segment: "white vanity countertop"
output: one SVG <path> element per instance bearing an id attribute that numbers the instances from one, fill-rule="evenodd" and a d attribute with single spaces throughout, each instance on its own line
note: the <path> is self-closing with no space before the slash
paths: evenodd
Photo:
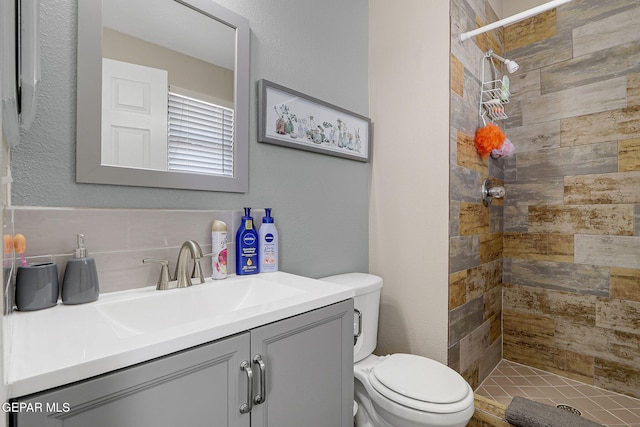
<path id="1" fill-rule="evenodd" d="M 205 283 L 187 288 L 158 291 L 153 287 L 103 294 L 96 302 L 73 306 L 59 304 L 52 308 L 30 312 L 15 312 L 5 318 L 5 357 L 9 398 L 22 396 L 85 379 L 195 346 L 354 297 L 354 290 L 343 286 L 282 272 L 247 276 L 231 276 L 224 280 L 214 281 L 208 278 Z"/>

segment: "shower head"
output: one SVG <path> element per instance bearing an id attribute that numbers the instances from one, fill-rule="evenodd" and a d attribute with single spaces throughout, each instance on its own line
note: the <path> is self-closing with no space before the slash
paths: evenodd
<path id="1" fill-rule="evenodd" d="M 509 73 L 513 73 L 518 70 L 519 66 L 516 62 L 502 57 L 496 54 L 490 49 L 489 49 L 486 56 L 494 58 L 505 64 Z"/>
<path id="2" fill-rule="evenodd" d="M 510 74 L 513 73 L 519 69 L 519 65 L 514 61 L 513 61 L 506 59 L 505 59 L 504 63 L 507 67 L 507 69 Z"/>

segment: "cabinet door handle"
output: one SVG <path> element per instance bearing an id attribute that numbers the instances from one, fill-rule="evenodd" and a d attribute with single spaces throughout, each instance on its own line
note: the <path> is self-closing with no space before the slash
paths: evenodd
<path id="1" fill-rule="evenodd" d="M 258 364 L 259 378 L 259 391 L 257 395 L 253 399 L 254 404 L 261 404 L 265 402 L 266 398 L 266 367 L 261 355 L 258 354 L 253 357 L 253 363 Z"/>
<path id="2" fill-rule="evenodd" d="M 250 366 L 250 362 L 245 360 L 241 363 L 240 368 L 243 371 L 245 371 L 247 378 L 247 403 L 243 403 L 240 407 L 240 413 L 244 414 L 248 413 L 252 410 L 253 402 L 252 400 L 253 396 L 253 372 Z"/>

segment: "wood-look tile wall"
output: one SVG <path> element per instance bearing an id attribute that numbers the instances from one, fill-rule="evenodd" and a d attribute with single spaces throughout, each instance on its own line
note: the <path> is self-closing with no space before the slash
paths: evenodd
<path id="1" fill-rule="evenodd" d="M 504 29 L 505 56 L 520 63 L 520 70 L 511 77 L 511 100 L 505 132 L 518 149 L 517 155 L 506 162 L 504 181 L 507 192 L 503 217 L 503 334 L 505 358 L 640 398 L 640 30 L 640 3 L 636 0 L 576 0 L 535 18 Z M 468 220 L 459 230 L 483 230 L 484 217 L 474 223 Z M 469 212 L 469 207 L 461 207 L 460 213 Z"/>
<path id="2" fill-rule="evenodd" d="M 502 358 L 502 330 L 501 325 L 502 303 L 503 213 L 502 201 L 497 200 L 489 209 L 482 204 L 480 190 L 483 179 L 490 177 L 501 184 L 505 173 L 503 162 L 479 157 L 474 145 L 475 130 L 483 124 L 478 114 L 481 73 L 481 60 L 489 47 L 499 53 L 503 52 L 501 31 L 494 31 L 463 42 L 458 41 L 460 33 L 498 19 L 487 0 L 451 0 L 452 35 L 451 42 L 451 81 L 450 208 L 449 350 L 449 365 L 461 373 L 474 388 L 486 377 Z"/>

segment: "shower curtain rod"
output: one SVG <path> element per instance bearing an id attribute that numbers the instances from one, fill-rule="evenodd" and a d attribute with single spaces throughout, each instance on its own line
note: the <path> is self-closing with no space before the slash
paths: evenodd
<path id="1" fill-rule="evenodd" d="M 474 30 L 463 33 L 460 36 L 460 40 L 463 41 L 470 38 L 491 30 L 517 22 L 554 8 L 560 5 L 567 3 L 572 0 L 554 0 L 532 8 L 495 22 L 484 26 Z"/>

